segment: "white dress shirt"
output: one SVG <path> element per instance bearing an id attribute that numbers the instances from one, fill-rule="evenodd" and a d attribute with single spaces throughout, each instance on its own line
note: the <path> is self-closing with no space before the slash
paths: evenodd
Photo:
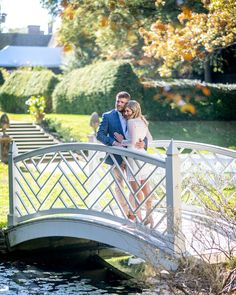
<path id="1" fill-rule="evenodd" d="M 127 128 L 127 120 L 123 117 L 122 113 L 118 111 L 118 113 L 121 124 L 124 136 L 126 134 Z"/>

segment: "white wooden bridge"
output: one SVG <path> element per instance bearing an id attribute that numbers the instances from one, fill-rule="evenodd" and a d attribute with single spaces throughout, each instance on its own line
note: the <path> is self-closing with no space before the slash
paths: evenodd
<path id="1" fill-rule="evenodd" d="M 161 264 L 168 268 L 176 268 L 172 258 L 182 254 L 193 255 L 210 251 L 215 248 L 236 247 L 236 230 L 231 224 L 222 219 L 217 209 L 217 204 L 232 205 L 235 209 L 236 201 L 236 151 L 204 144 L 171 140 L 173 141 L 154 141 L 150 148 L 150 154 L 136 153 L 125 148 L 110 147 L 94 143 L 74 143 L 60 144 L 35 150 L 24 154 L 18 154 L 16 146 L 13 142 L 9 155 L 9 205 L 8 226 L 5 232 L 7 237 L 9 249 L 22 243 L 36 239 L 50 237 L 68 237 L 91 240 L 114 247 L 137 256 L 156 265 Z M 148 165 L 150 173 L 146 180 L 151 185 L 151 193 L 142 201 L 138 201 L 137 195 L 141 188 L 140 184 L 138 191 L 133 191 L 125 175 L 116 161 L 115 155 L 120 155 L 129 168 L 128 158 L 133 158 L 137 164 L 139 170 L 144 165 Z M 141 210 L 142 218 L 131 221 L 126 215 L 115 193 L 115 185 L 119 185 L 114 174 L 114 167 L 117 167 L 125 182 L 125 187 L 120 187 L 123 197 L 131 212 L 136 213 Z M 146 226 L 145 221 L 148 215 L 152 215 L 154 219 L 153 227 Z M 152 210 L 146 215 L 146 200 L 152 200 Z M 114 161 L 113 167 L 105 164 L 105 160 L 109 155 Z M 128 197 L 131 193 L 137 201 L 135 209 Z M 214 237 L 210 248 L 209 236 Z"/>

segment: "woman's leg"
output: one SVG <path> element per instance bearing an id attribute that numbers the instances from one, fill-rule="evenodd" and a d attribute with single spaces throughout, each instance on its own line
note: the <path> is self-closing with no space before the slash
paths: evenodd
<path id="1" fill-rule="evenodd" d="M 145 224 L 150 224 L 151 227 L 153 227 L 154 223 L 153 217 L 151 213 L 152 207 L 152 198 L 153 197 L 149 197 L 147 201 L 145 202 L 146 206 L 146 219 Z M 148 182 L 143 186 L 142 190 L 144 197 L 144 199 L 148 197 L 149 196 L 150 196 L 150 194 L 151 190 Z M 142 185 L 144 182 L 144 180 L 142 180 L 141 183 Z"/>
<path id="2" fill-rule="evenodd" d="M 138 204 L 137 200 L 140 202 L 138 203 L 142 202 L 143 198 L 143 194 L 141 190 L 139 193 L 138 192 L 136 199 L 131 193 L 130 196 L 130 202 L 132 206 L 133 209 L 136 210 L 138 206 Z M 139 188 L 139 184 L 135 181 L 129 181 L 130 184 L 134 192 L 135 194 Z M 136 211 L 136 213 L 140 221 L 142 221 L 141 209 L 140 211 L 140 209 Z"/>

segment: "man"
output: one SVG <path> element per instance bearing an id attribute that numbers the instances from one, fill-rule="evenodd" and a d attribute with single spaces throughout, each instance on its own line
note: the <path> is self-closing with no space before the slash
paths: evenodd
<path id="1" fill-rule="evenodd" d="M 115 109 L 112 110 L 103 114 L 102 119 L 97 134 L 97 140 L 108 146 L 122 146 L 115 138 L 115 134 L 120 133 L 125 139 L 125 135 L 127 127 L 127 123 L 125 118 L 124 118 L 122 113 L 127 103 L 131 98 L 130 93 L 123 91 L 117 94 L 116 96 Z M 115 186 L 115 190 L 120 203 L 122 208 L 127 217 L 129 215 L 129 208 L 127 202 L 124 197 L 119 187 L 124 188 L 124 181 L 122 176 L 118 168 L 114 166 L 114 174 L 119 184 Z M 123 172 L 125 173 L 125 166 L 123 163 L 122 157 L 116 155 L 115 157 Z M 136 148 L 143 148 L 145 145 L 144 140 L 136 143 Z M 107 164 L 112 165 L 114 164 L 113 160 L 109 156 L 106 161 Z"/>

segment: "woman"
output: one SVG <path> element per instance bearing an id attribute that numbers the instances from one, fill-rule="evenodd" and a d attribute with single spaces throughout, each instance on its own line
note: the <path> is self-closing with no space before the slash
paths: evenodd
<path id="1" fill-rule="evenodd" d="M 121 143 L 121 145 L 133 150 L 146 153 L 145 149 L 138 149 L 134 146 L 138 141 L 142 140 L 147 136 L 148 142 L 152 141 L 152 137 L 149 131 L 148 127 L 148 123 L 142 114 L 140 104 L 134 100 L 130 100 L 126 105 L 124 111 L 124 116 L 127 120 L 127 131 L 125 135 L 126 139 L 123 138 L 123 136 L 117 133 L 114 133 L 116 140 Z M 143 185 L 142 189 L 137 195 L 139 203 L 143 201 L 143 198 L 149 197 L 146 203 L 146 210 L 145 225 L 150 224 L 151 227 L 153 227 L 153 219 L 150 213 L 152 206 L 152 201 L 150 196 L 150 188 L 149 184 L 145 182 L 150 173 L 150 166 L 146 164 L 145 166 L 140 169 L 137 165 L 134 159 L 128 158 L 129 165 L 127 165 L 127 177 L 130 184 L 134 192 L 138 191 L 139 187 Z M 137 207 L 137 203 L 132 195 L 130 202 L 135 211 Z M 137 214 L 138 218 L 142 221 L 143 219 L 141 214 L 141 210 L 137 210 Z M 133 220 L 135 219 L 134 213 L 130 213 L 129 218 Z"/>

